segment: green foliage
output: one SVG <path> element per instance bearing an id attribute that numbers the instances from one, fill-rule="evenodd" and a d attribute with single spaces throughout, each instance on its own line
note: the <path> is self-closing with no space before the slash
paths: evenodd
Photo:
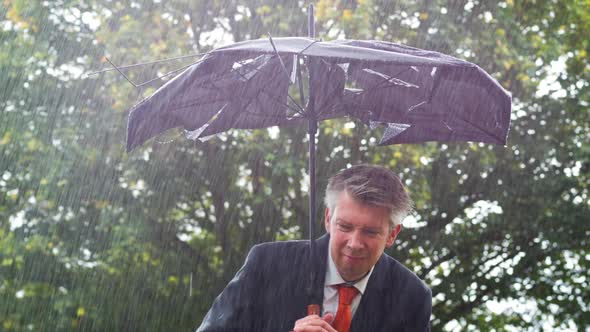
<path id="1" fill-rule="evenodd" d="M 0 261 L 0 330 L 99 331 L 141 330 L 159 331 L 195 329 L 215 297 L 240 266 L 249 248 L 258 242 L 301 238 L 307 236 L 307 128 L 289 127 L 275 131 L 232 131 L 206 142 L 191 142 L 174 130 L 129 154 L 124 153 L 126 110 L 168 78 L 136 90 L 121 75 L 109 73 L 91 76 L 81 74 L 108 66 L 105 56 L 120 65 L 206 52 L 221 43 L 271 36 L 307 35 L 307 2 L 273 0 L 215 1 L 36 1 L 0 0 Z M 414 269 L 434 290 L 433 330 L 585 330 L 590 326 L 588 281 L 590 237 L 589 170 L 590 36 L 590 9 L 588 1 L 446 1 L 316 0 L 317 37 L 381 39 L 444 52 L 475 62 L 494 76 L 513 96 L 512 127 L 507 148 L 465 143 L 377 147 L 379 135 L 360 124 L 338 119 L 321 123 L 318 148 L 317 233 L 322 231 L 321 191 L 330 175 L 349 164 L 364 162 L 385 165 L 399 171 L 415 201 L 414 222 L 404 229 L 390 254 Z M 125 71 L 137 84 L 193 63 L 196 57 Z"/>

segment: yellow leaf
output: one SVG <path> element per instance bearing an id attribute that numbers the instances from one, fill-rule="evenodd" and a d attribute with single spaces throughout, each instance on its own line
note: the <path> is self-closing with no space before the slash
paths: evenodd
<path id="1" fill-rule="evenodd" d="M 263 5 L 256 10 L 257 14 L 258 14 L 262 16 L 267 15 L 273 12 L 271 7 L 267 5 Z"/>
<path id="2" fill-rule="evenodd" d="M 11 200 L 16 201 L 17 197 L 18 198 L 19 191 L 18 189 L 15 189 L 8 191 L 6 194 Z"/>
<path id="3" fill-rule="evenodd" d="M 8 131 L 9 132 L 6 132 L 0 141 L 0 145 L 4 145 L 8 144 L 11 140 L 12 132 Z"/>
<path id="4" fill-rule="evenodd" d="M 95 207 L 100 210 L 101 209 L 103 209 L 109 206 L 109 202 L 104 200 L 96 200 L 94 203 Z"/>
<path id="5" fill-rule="evenodd" d="M 513 6 L 514 5 L 514 1 L 512 0 L 506 0 L 506 4 L 509 6 Z"/>
<path id="6" fill-rule="evenodd" d="M 424 21 L 428 19 L 429 15 L 427 12 L 421 12 L 419 15 L 419 19 L 422 21 Z"/>
<path id="7" fill-rule="evenodd" d="M 320 0 L 317 4 L 315 8 L 315 16 L 318 21 L 326 20 L 327 18 L 329 4 L 324 0 Z"/>
<path id="8" fill-rule="evenodd" d="M 10 8 L 10 10 L 6 13 L 6 17 L 15 24 L 24 28 L 27 28 L 29 24 L 19 15 L 18 9 L 14 6 Z"/>
<path id="9" fill-rule="evenodd" d="M 523 82 L 527 82 L 530 81 L 530 77 L 527 75 L 523 73 L 521 73 L 516 76 L 516 79 Z"/>
<path id="10" fill-rule="evenodd" d="M 353 13 L 351 9 L 344 9 L 342 15 L 342 20 L 345 21 L 351 21 L 353 17 Z"/>
<path id="11" fill-rule="evenodd" d="M 41 146 L 41 142 L 38 140 L 34 138 L 31 138 L 27 143 L 27 147 L 25 148 L 29 151 L 35 151 L 39 150 Z"/>
<path id="12" fill-rule="evenodd" d="M 80 317 L 84 316 L 86 315 L 86 311 L 84 307 L 79 307 L 77 310 L 77 316 Z"/>

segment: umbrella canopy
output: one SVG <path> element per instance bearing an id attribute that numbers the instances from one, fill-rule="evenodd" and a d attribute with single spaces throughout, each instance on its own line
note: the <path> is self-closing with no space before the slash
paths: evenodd
<path id="1" fill-rule="evenodd" d="M 186 129 L 190 138 L 201 138 L 223 132 L 231 128 L 250 129 L 284 125 L 300 122 L 305 119 L 316 121 L 346 116 L 358 119 L 372 127 L 383 125 L 386 129 L 380 144 L 415 143 L 429 141 L 469 141 L 505 144 L 510 123 L 511 97 L 490 75 L 476 65 L 444 54 L 381 41 L 366 41 L 344 40 L 323 42 L 308 38 L 292 37 L 245 41 L 211 51 L 195 64 L 168 82 L 146 99 L 134 107 L 129 115 L 127 145 L 128 151 L 166 130 L 177 127 Z M 301 83 L 302 72 L 308 72 L 309 79 L 306 83 L 311 94 L 304 105 L 289 96 L 289 86 Z"/>

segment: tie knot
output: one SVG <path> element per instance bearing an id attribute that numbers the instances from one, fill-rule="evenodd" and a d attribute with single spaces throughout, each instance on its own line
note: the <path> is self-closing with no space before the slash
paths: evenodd
<path id="1" fill-rule="evenodd" d="M 352 301 L 357 294 L 358 294 L 358 290 L 354 287 L 349 286 L 345 285 L 338 285 L 339 304 L 344 305 L 351 305 Z"/>

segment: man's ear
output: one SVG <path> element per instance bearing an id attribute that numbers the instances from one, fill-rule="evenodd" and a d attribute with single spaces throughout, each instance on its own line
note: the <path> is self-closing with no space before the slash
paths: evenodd
<path id="1" fill-rule="evenodd" d="M 331 217 L 329 208 L 327 207 L 326 206 L 325 213 L 325 228 L 327 233 L 330 233 L 330 217 Z"/>
<path id="2" fill-rule="evenodd" d="M 389 234 L 388 235 L 386 243 L 386 247 L 388 248 L 392 246 L 398 234 L 401 232 L 402 226 L 401 224 L 398 224 L 391 229 Z"/>

